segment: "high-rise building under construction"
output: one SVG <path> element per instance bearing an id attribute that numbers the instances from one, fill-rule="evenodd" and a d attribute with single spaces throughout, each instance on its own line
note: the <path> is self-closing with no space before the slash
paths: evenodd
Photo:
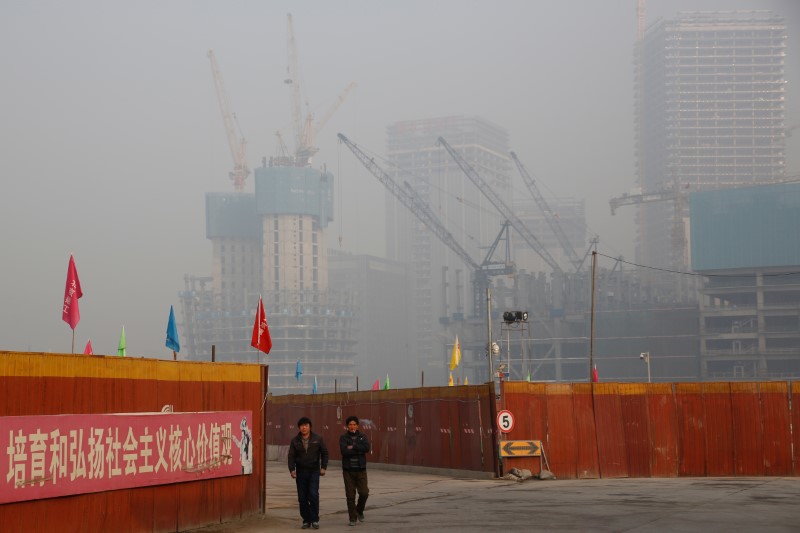
<path id="1" fill-rule="evenodd" d="M 206 236 L 212 243 L 212 271 L 210 277 L 185 276 L 185 288 L 181 293 L 188 358 L 195 359 L 229 361 L 264 361 L 263 355 L 251 347 L 251 335 L 258 301 L 262 298 L 272 339 L 272 348 L 268 356 L 270 392 L 278 394 L 354 388 L 355 306 L 352 290 L 331 290 L 328 285 L 328 257 L 326 228 L 333 219 L 333 175 L 324 168 L 313 168 L 311 158 L 319 150 L 314 144 L 315 137 L 355 84 L 351 83 L 321 121 L 315 123 L 311 111 L 304 121 L 301 115 L 302 94 L 292 16 L 287 13 L 288 58 L 286 85 L 290 88 L 295 142 L 294 151 L 290 153 L 278 131 L 278 151 L 255 170 L 255 194 L 243 192 L 249 173 L 246 139 L 240 135 L 214 52 L 208 52 L 220 107 L 234 166 L 229 174 L 234 183 L 235 193 L 208 193 L 206 197 Z"/>
<path id="2" fill-rule="evenodd" d="M 650 26 L 637 45 L 637 165 L 638 183 L 645 199 L 638 206 L 637 263 L 670 270 L 687 271 L 689 263 L 687 195 L 691 191 L 728 188 L 777 181 L 785 177 L 785 92 L 784 61 L 786 50 L 786 26 L 783 19 L 765 11 L 681 13 L 673 20 L 660 20 Z M 688 276 L 660 274 L 648 271 L 655 298 L 670 300 L 692 299 L 694 291 L 683 282 Z"/>
<path id="3" fill-rule="evenodd" d="M 274 393 L 309 393 L 315 378 L 319 391 L 354 388 L 354 296 L 350 291 L 335 290 L 328 288 L 328 267 L 325 229 L 332 218 L 333 174 L 307 166 L 296 166 L 274 158 L 255 170 L 255 193 L 208 193 L 206 200 L 206 234 L 212 243 L 212 275 L 208 278 L 187 277 L 182 295 L 188 351 L 191 358 L 208 360 L 213 345 L 217 361 L 259 361 L 263 356 L 249 345 L 258 298 L 262 296 L 274 346 L 267 359 L 270 366 L 270 390 Z M 298 359 L 304 375 L 295 375 Z"/>

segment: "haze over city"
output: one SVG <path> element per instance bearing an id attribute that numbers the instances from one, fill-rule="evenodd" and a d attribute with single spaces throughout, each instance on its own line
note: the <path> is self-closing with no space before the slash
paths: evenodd
<path id="1" fill-rule="evenodd" d="M 383 187 L 335 140 L 338 131 L 377 154 L 385 151 L 385 126 L 398 121 L 453 115 L 479 116 L 509 130 L 511 147 L 537 179 L 545 196 L 585 199 L 589 234 L 598 234 L 600 252 L 633 260 L 635 235 L 632 207 L 610 215 L 608 200 L 635 187 L 633 50 L 637 26 L 635 1 L 555 1 L 253 2 L 26 2 L 13 0 L 0 5 L 0 59 L 5 91 L 0 106 L 1 175 L 0 238 L 3 252 L 0 350 L 70 352 L 73 335 L 60 316 L 68 259 L 74 254 L 84 293 L 75 340 L 76 352 L 91 338 L 96 354 L 114 354 L 124 324 L 130 356 L 172 357 L 163 344 L 170 304 L 178 310 L 184 274 L 210 274 L 210 244 L 205 238 L 205 193 L 234 190 L 227 174 L 233 166 L 206 53 L 214 50 L 241 132 L 248 142 L 248 162 L 251 170 L 276 153 L 276 131 L 291 140 L 290 96 L 286 84 L 286 14 L 292 12 L 304 90 L 311 108 L 322 115 L 351 81 L 358 84 L 316 139 L 315 167 L 325 165 L 336 177 L 334 223 L 327 229 L 331 248 L 384 257 Z M 787 124 L 800 123 L 800 4 L 791 0 L 647 1 L 646 23 L 687 10 L 770 10 L 786 19 L 789 37 L 786 64 Z M 800 131 L 787 140 L 787 174 L 800 173 Z M 252 174 L 244 190 L 253 192 Z"/>

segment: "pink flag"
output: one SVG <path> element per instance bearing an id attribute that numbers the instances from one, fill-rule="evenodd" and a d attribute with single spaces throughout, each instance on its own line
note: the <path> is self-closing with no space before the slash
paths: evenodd
<path id="1" fill-rule="evenodd" d="M 373 385 L 371 390 L 375 391 L 376 390 L 380 390 L 380 383 L 379 379 L 376 379 Z"/>
<path id="2" fill-rule="evenodd" d="M 88 340 L 85 348 L 83 353 L 87 355 L 93 355 L 93 350 L 90 339 Z"/>
<path id="3" fill-rule="evenodd" d="M 595 383 L 599 382 L 599 377 L 596 364 L 595 364 L 592 371 L 592 382 Z"/>
<path id="4" fill-rule="evenodd" d="M 72 329 L 75 329 L 80 320 L 80 315 L 78 303 L 78 299 L 82 297 L 82 292 L 73 256 L 71 255 L 69 261 L 62 315 L 62 319 L 69 324 Z"/>
<path id="5" fill-rule="evenodd" d="M 251 345 L 266 354 L 268 354 L 272 347 L 272 342 L 261 297 L 260 297 L 254 324 Z"/>

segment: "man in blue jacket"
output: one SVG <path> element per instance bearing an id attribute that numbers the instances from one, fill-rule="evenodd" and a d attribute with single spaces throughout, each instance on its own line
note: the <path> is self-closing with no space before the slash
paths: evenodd
<path id="1" fill-rule="evenodd" d="M 339 442 L 342 460 L 342 467 L 349 518 L 349 526 L 356 526 L 356 520 L 363 522 L 365 518 L 364 513 L 365 506 L 369 493 L 366 466 L 366 455 L 370 450 L 370 445 L 366 436 L 359 431 L 359 419 L 355 416 L 349 416 L 346 420 L 347 431 L 340 437 Z M 355 498 L 356 490 L 358 494 L 358 503 Z"/>
<path id="2" fill-rule="evenodd" d="M 303 520 L 302 529 L 314 528 L 319 530 L 319 491 L 320 477 L 325 475 L 329 457 L 327 448 L 322 437 L 315 433 L 311 432 L 311 422 L 309 418 L 301 417 L 297 424 L 299 432 L 290 442 L 288 453 L 288 467 L 291 475 L 296 481 L 300 513 Z"/>

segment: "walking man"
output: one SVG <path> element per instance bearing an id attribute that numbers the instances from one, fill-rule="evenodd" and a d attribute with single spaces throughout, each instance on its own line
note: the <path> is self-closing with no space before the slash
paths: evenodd
<path id="1" fill-rule="evenodd" d="M 355 526 L 357 519 L 360 523 L 365 520 L 364 514 L 365 506 L 369 493 L 366 466 L 366 455 L 370 450 L 370 445 L 366 435 L 359 431 L 359 419 L 355 416 L 349 416 L 346 420 L 347 431 L 340 437 L 339 442 L 342 460 L 343 475 L 350 526 Z M 356 492 L 358 492 L 358 501 L 356 502 Z"/>
<path id="2" fill-rule="evenodd" d="M 319 491 L 320 477 L 325 475 L 328 463 L 328 451 L 322 437 L 311 431 L 311 422 L 309 418 L 301 417 L 297 424 L 299 432 L 290 442 L 288 453 L 288 466 L 291 476 L 296 482 L 300 513 L 303 521 L 302 529 L 319 529 Z"/>

